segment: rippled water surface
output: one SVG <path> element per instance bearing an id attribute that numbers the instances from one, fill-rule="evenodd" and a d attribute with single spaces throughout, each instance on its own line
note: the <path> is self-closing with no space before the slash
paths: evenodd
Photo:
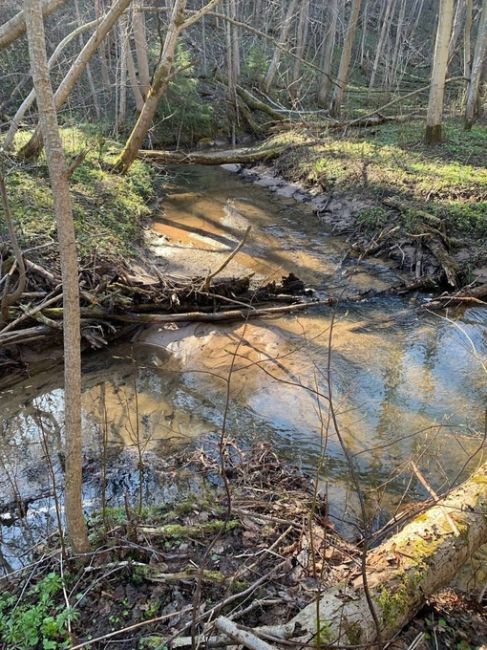
<path id="1" fill-rule="evenodd" d="M 328 406 L 331 395 L 341 438 L 355 458 L 372 514 L 379 503 L 388 517 L 407 491 L 406 500 L 427 496 L 411 467 L 412 459 L 437 490 L 444 489 L 466 471 L 466 464 L 482 443 L 486 405 L 487 309 L 472 307 L 448 319 L 419 310 L 410 299 L 378 298 L 356 303 L 345 300 L 360 290 L 386 288 L 401 279 L 391 267 L 375 259 L 358 264 L 346 256 L 346 244 L 327 230 L 308 206 L 281 199 L 227 171 L 194 167 L 175 171 L 168 181 L 168 194 L 154 225 L 154 246 L 163 267 L 172 273 L 205 274 L 223 261 L 249 225 L 253 227 L 247 244 L 225 272 L 277 279 L 292 271 L 323 296 L 331 294 L 342 297 L 334 318 L 330 307 L 318 307 L 298 315 L 222 325 L 196 324 L 147 328 L 130 342 L 84 358 L 83 426 L 86 456 L 86 505 L 95 508 L 99 497 L 99 484 L 89 476 L 96 474 L 104 437 L 108 440 L 110 463 L 108 494 L 112 503 L 118 503 L 124 494 L 138 495 L 140 481 L 146 500 L 168 497 L 168 486 L 161 487 L 165 459 L 172 448 L 220 432 L 231 368 L 228 432 L 245 444 L 255 438 L 267 441 L 284 456 L 311 472 L 319 467 L 322 489 L 327 491 L 331 510 L 341 525 L 354 519 L 357 505 L 351 491 L 349 472 Z M 0 475 L 3 541 L 14 544 L 20 533 L 8 506 L 17 491 L 23 496 L 46 496 L 32 508 L 38 521 L 49 522 L 52 511 L 51 487 L 43 437 L 47 442 L 55 473 L 62 482 L 62 368 L 36 376 L 0 394 L 3 469 Z M 141 474 L 137 465 L 141 453 L 152 459 L 152 470 Z"/>

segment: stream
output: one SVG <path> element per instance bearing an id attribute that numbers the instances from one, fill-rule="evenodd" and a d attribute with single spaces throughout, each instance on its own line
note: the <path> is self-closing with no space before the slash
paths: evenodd
<path id="1" fill-rule="evenodd" d="M 337 528 L 353 538 L 359 507 L 342 447 L 343 442 L 353 456 L 374 527 L 382 526 L 401 504 L 430 496 L 412 470 L 412 460 L 438 493 L 465 477 L 482 459 L 486 401 L 487 310 L 479 307 L 464 309 L 447 318 L 420 310 L 415 299 L 391 296 L 346 303 L 346 298 L 366 289 L 383 290 L 403 279 L 400 273 L 386 262 L 372 258 L 359 263 L 347 255 L 347 242 L 333 234 L 307 203 L 297 203 L 286 188 L 271 194 L 264 181 L 253 183 L 222 168 L 182 167 L 168 170 L 165 199 L 152 227 L 151 246 L 160 259 L 161 270 L 173 274 L 205 275 L 219 266 L 242 237 L 248 224 L 253 226 L 246 245 L 225 270 L 224 275 L 254 274 L 254 279 L 279 279 L 292 271 L 322 298 L 332 295 L 342 300 L 334 317 L 330 307 L 315 307 L 304 313 L 243 323 L 152 326 L 138 332 L 132 340 L 84 357 L 83 388 L 83 426 L 85 455 L 85 503 L 88 512 L 100 506 L 100 458 L 106 448 L 109 460 L 107 494 L 109 506 L 122 505 L 125 497 L 150 503 L 173 499 L 183 490 L 192 490 L 191 475 L 175 480 L 167 474 L 167 456 L 183 445 L 209 444 L 220 433 L 229 391 L 226 431 L 242 445 L 261 440 L 312 475 L 319 473 L 320 489 L 326 494 Z M 63 450 L 63 370 L 59 366 L 1 392 L 0 529 L 2 548 L 0 560 L 6 570 L 22 564 L 41 529 L 44 535 L 55 531 L 52 476 L 62 485 Z M 26 516 L 19 519 L 9 505 L 17 495 L 34 500 Z M 340 436 L 330 417 L 330 393 Z M 335 200 L 333 210 L 346 212 L 350 207 Z"/>

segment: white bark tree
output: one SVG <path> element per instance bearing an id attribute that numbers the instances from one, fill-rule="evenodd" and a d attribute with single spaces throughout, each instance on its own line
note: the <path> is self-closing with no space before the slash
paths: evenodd
<path id="1" fill-rule="evenodd" d="M 318 103 L 323 107 L 327 106 L 332 83 L 333 58 L 336 44 L 336 35 L 339 9 L 338 6 L 338 0 L 333 0 L 329 3 L 327 13 L 328 27 L 325 34 L 325 41 L 323 45 L 322 72 L 318 96 Z"/>
<path id="2" fill-rule="evenodd" d="M 344 97 L 350 69 L 353 47 L 357 30 L 358 22 L 362 0 L 352 0 L 352 6 L 343 46 L 339 69 L 333 97 L 330 108 L 330 113 L 334 116 L 339 116 Z"/>
<path id="3" fill-rule="evenodd" d="M 85 552 L 89 549 L 88 536 L 82 508 L 82 451 L 81 428 L 81 364 L 80 341 L 80 312 L 77 253 L 72 209 L 66 163 L 58 126 L 56 108 L 48 68 L 41 0 L 24 0 L 24 9 L 32 74 L 39 112 L 39 119 L 45 144 L 47 160 L 54 201 L 61 261 L 63 288 L 63 311 L 65 398 L 65 434 L 66 456 L 65 481 L 65 513 L 69 538 L 75 554 Z"/>
<path id="4" fill-rule="evenodd" d="M 442 139 L 442 128 L 444 104 L 444 96 L 446 77 L 448 65 L 448 57 L 449 45 L 452 32 L 454 9 L 454 0 L 440 0 L 438 23 L 434 53 L 432 70 L 425 136 L 426 143 L 431 144 L 441 143 Z"/>
<path id="5" fill-rule="evenodd" d="M 480 89 L 482 76 L 487 50 L 487 0 L 483 0 L 482 10 L 478 30 L 474 53 L 469 83 L 467 91 L 467 96 L 465 118 L 465 129 L 470 130 L 473 125 L 475 117 L 475 111 Z"/>

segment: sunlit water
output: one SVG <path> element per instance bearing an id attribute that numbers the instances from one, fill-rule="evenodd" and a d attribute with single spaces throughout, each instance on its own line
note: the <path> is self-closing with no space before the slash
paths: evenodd
<path id="1" fill-rule="evenodd" d="M 197 324 L 151 327 L 139 333 L 133 341 L 84 358 L 83 427 L 86 459 L 85 502 L 88 510 L 99 507 L 100 487 L 99 461 L 105 436 L 109 447 L 108 505 L 119 505 L 126 496 L 148 502 L 172 498 L 182 486 L 167 479 L 165 460 L 173 449 L 219 435 L 230 381 L 227 432 L 244 446 L 256 439 L 268 442 L 283 456 L 312 474 L 319 470 L 321 489 L 328 494 L 330 510 L 342 530 L 352 532 L 358 509 L 341 443 L 353 454 L 371 518 L 380 526 L 401 502 L 428 496 L 412 470 L 413 460 L 436 491 L 444 490 L 483 458 L 481 451 L 468 463 L 482 443 L 486 402 L 487 310 L 476 306 L 456 315 L 453 320 L 424 312 L 410 299 L 378 298 L 356 303 L 346 299 L 368 288 L 384 289 L 401 279 L 391 267 L 375 259 L 358 264 L 347 256 L 345 242 L 329 233 L 310 207 L 279 198 L 229 172 L 195 167 L 176 171 L 168 181 L 168 195 L 155 222 L 153 246 L 168 272 L 206 275 L 226 258 L 250 223 L 252 231 L 245 247 L 224 274 L 254 273 L 256 277 L 278 279 L 292 270 L 321 296 L 338 295 L 342 301 L 334 315 L 330 307 L 318 307 L 298 315 L 223 325 Z M 23 497 L 46 496 L 31 506 L 27 519 L 12 522 L 14 508 L 4 507 L 1 516 L 4 556 L 13 567 L 29 533 L 33 543 L 38 527 L 53 526 L 52 481 L 42 436 L 46 438 L 56 481 L 62 485 L 63 449 L 63 405 L 62 368 L 36 376 L 0 394 L 2 449 L 0 488 L 4 505 L 14 500 L 16 491 Z M 331 395 L 340 437 L 329 413 Z M 143 457 L 147 469 L 141 473 L 139 458 Z"/>

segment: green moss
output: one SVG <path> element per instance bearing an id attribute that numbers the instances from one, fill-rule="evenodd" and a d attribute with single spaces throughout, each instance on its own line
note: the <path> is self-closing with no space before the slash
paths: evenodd
<path id="1" fill-rule="evenodd" d="M 405 606 L 408 593 L 406 586 L 401 584 L 393 590 L 383 587 L 381 589 L 378 596 L 377 603 L 380 609 L 384 625 L 389 628 L 394 626 L 401 613 L 405 611 Z"/>
<path id="2" fill-rule="evenodd" d="M 96 250 L 100 256 L 106 255 L 112 257 L 134 255 L 137 242 L 141 239 L 143 220 L 149 216 L 148 200 L 154 195 L 154 180 L 152 168 L 137 160 L 129 173 L 123 177 L 109 172 L 111 159 L 120 149 L 119 145 L 84 127 L 62 129 L 62 136 L 68 161 L 83 150 L 88 151 L 85 160 L 77 167 L 71 178 L 71 191 L 79 254 L 82 258 Z M 7 177 L 7 187 L 13 215 L 24 248 L 56 240 L 56 227 L 53 209 L 53 201 L 45 158 L 43 155 L 37 165 L 15 166 Z M 29 133 L 21 132 L 16 137 L 16 145 L 21 146 L 29 137 Z"/>

